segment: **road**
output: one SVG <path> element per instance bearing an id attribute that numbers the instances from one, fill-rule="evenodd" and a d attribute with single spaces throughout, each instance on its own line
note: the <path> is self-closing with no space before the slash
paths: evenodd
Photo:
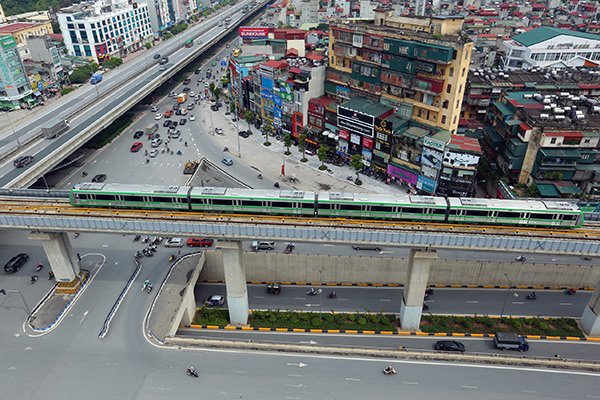
<path id="1" fill-rule="evenodd" d="M 143 57 L 139 57 L 123 65 L 113 72 L 108 73 L 103 81 L 96 85 L 85 85 L 76 91 L 77 96 L 70 96 L 70 101 L 57 103 L 46 110 L 33 122 L 28 123 L 24 126 L 15 128 L 16 133 L 6 136 L 0 140 L 0 148 L 3 154 L 13 151 L 17 135 L 24 141 L 30 136 L 35 135 L 41 121 L 48 122 L 69 118 L 71 126 L 70 130 L 56 139 L 50 140 L 37 140 L 32 146 L 22 147 L 11 155 L 10 159 L 6 159 L 0 165 L 0 186 L 4 186 L 33 165 L 18 169 L 13 168 L 12 160 L 18 156 L 27 154 L 34 155 L 35 163 L 53 153 L 56 149 L 87 128 L 98 119 L 98 115 L 104 115 L 111 112 L 118 105 L 162 73 L 157 66 L 158 60 L 152 59 L 154 54 L 169 55 L 170 60 L 167 66 L 175 64 L 184 58 L 189 49 L 183 49 L 181 44 L 189 37 L 199 37 L 203 42 L 207 42 L 221 32 L 221 28 L 216 26 L 217 20 L 231 14 L 235 19 L 243 14 L 239 11 L 247 1 L 235 6 L 206 23 L 196 25 L 172 40 L 163 43 L 147 53 Z M 70 116 L 79 110 L 83 111 L 75 117 Z M 86 109 L 81 110 L 90 103 L 95 103 Z M 101 97 L 106 93 L 110 92 L 111 96 Z"/>
<path id="2" fill-rule="evenodd" d="M 561 291 L 536 291 L 538 300 L 532 301 L 525 299 L 530 290 L 502 289 L 436 289 L 426 302 L 430 307 L 428 312 L 435 314 L 470 315 L 500 315 L 506 298 L 503 316 L 517 316 L 568 317 L 579 318 L 591 297 L 591 292 L 579 292 L 574 296 L 567 296 Z M 307 287 L 282 285 L 281 295 L 270 295 L 266 293 L 264 285 L 248 285 L 249 308 L 260 310 L 299 310 L 316 312 L 321 311 L 328 312 L 332 310 L 342 312 L 376 312 L 399 313 L 403 289 L 390 287 L 322 287 L 322 295 L 310 296 L 306 295 Z M 196 286 L 195 292 L 198 306 L 210 295 L 217 294 L 226 295 L 225 285 L 204 283 Z M 332 299 L 327 296 L 334 289 L 338 298 Z"/>

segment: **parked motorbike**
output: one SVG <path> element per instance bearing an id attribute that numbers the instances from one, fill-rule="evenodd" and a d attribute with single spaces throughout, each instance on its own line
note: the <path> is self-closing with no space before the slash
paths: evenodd
<path id="1" fill-rule="evenodd" d="M 428 295 L 433 295 L 434 293 L 434 289 L 432 288 L 428 288 L 425 290 L 425 294 Z"/>
<path id="2" fill-rule="evenodd" d="M 275 188 L 279 188 L 280 186 L 279 182 L 275 182 L 274 185 Z"/>
<path id="3" fill-rule="evenodd" d="M 519 262 L 523 262 L 527 260 L 525 256 L 521 255 L 519 256 L 518 256 L 515 260 Z"/>
<path id="4" fill-rule="evenodd" d="M 151 239 L 147 236 L 143 236 L 141 240 L 142 243 L 148 243 L 150 240 Z"/>
<path id="5" fill-rule="evenodd" d="M 137 251 L 134 256 L 137 260 L 138 259 L 143 257 L 143 254 L 139 251 Z"/>
<path id="6" fill-rule="evenodd" d="M 576 293 L 576 289 L 572 288 L 568 288 L 570 289 L 567 289 L 563 292 L 567 295 L 574 295 Z"/>
<path id="7" fill-rule="evenodd" d="M 173 254 L 169 257 L 169 262 L 172 262 L 176 260 L 177 259 L 177 255 Z"/>
<path id="8" fill-rule="evenodd" d="M 394 369 L 395 368 L 390 367 L 383 369 L 384 376 L 385 375 L 394 375 L 398 372 Z"/>
<path id="9" fill-rule="evenodd" d="M 353 181 L 354 179 L 354 177 L 350 175 L 345 178 L 349 181 Z"/>

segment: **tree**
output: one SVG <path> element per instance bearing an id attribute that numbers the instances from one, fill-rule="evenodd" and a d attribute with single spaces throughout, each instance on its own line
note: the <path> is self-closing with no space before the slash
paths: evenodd
<path id="1" fill-rule="evenodd" d="M 214 99 L 215 97 L 215 92 L 216 86 L 214 82 L 211 82 L 208 88 L 209 92 Z"/>
<path id="2" fill-rule="evenodd" d="M 289 155 L 291 154 L 290 149 L 293 143 L 291 136 L 288 132 L 284 136 L 284 146 L 285 144 L 287 151 L 286 149 L 285 155 Z"/>
<path id="3" fill-rule="evenodd" d="M 220 97 L 223 92 L 223 89 L 220 87 L 216 86 L 213 93 L 213 96 L 218 103 Z"/>
<path id="4" fill-rule="evenodd" d="M 254 121 L 254 113 L 250 110 L 246 109 L 244 112 L 243 116 L 246 121 L 248 125 L 248 130 L 251 131 L 251 123 L 255 122 Z"/>
<path id="5" fill-rule="evenodd" d="M 265 124 L 265 127 L 264 125 L 263 130 L 265 134 L 265 140 L 264 145 L 266 146 L 270 146 L 271 144 L 269 141 L 269 134 L 272 133 L 273 128 L 272 127 L 270 124 Z"/>
<path id="6" fill-rule="evenodd" d="M 148 50 L 152 48 L 152 43 L 148 42 L 145 44 L 145 48 Z"/>
<path id="7" fill-rule="evenodd" d="M 305 155 L 306 147 L 307 134 L 306 133 L 302 133 L 299 137 L 298 144 L 299 151 L 302 153 L 302 157 L 300 161 L 303 162 L 307 162 L 308 160 Z"/>
<path id="8" fill-rule="evenodd" d="M 362 184 L 362 182 L 359 178 L 359 174 L 364 166 L 362 156 L 359 154 L 355 154 L 351 156 L 350 165 L 355 169 L 356 175 L 355 184 L 360 185 Z"/>
<path id="9" fill-rule="evenodd" d="M 317 152 L 317 154 L 318 158 L 321 163 L 321 165 L 318 170 L 326 170 L 327 168 L 325 165 L 325 160 L 330 149 L 326 146 L 325 145 L 321 145 Z"/>
<path id="10" fill-rule="evenodd" d="M 123 64 L 123 60 L 121 58 L 117 57 L 112 57 L 111 59 L 104 63 L 104 65 L 106 68 L 113 69 Z"/>

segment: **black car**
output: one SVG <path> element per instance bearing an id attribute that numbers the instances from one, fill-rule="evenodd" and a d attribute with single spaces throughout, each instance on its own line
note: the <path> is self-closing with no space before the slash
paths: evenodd
<path id="1" fill-rule="evenodd" d="M 444 351 L 461 352 L 465 352 L 465 347 L 462 343 L 457 341 L 444 340 L 442 341 L 437 341 L 434 346 L 435 351 L 436 350 Z"/>
<path id="2" fill-rule="evenodd" d="M 101 183 L 105 181 L 107 177 L 105 174 L 97 174 L 99 175 L 95 175 L 92 179 L 92 182 L 97 183 Z"/>
<path id="3" fill-rule="evenodd" d="M 33 161 L 33 156 L 29 155 L 24 155 L 26 156 L 21 156 L 14 160 L 13 163 L 15 167 L 19 168 L 23 167 L 27 165 Z"/>
<path id="4" fill-rule="evenodd" d="M 191 90 L 191 88 L 189 87 L 184 87 L 183 90 L 183 92 L 190 92 Z"/>
<path id="5" fill-rule="evenodd" d="M 248 138 L 250 135 L 251 134 L 247 131 L 240 131 L 239 130 L 238 135 L 244 138 Z"/>
<path id="6" fill-rule="evenodd" d="M 274 294 L 277 295 L 281 293 L 281 287 L 279 283 L 268 283 L 266 287 L 266 293 L 270 294 Z"/>
<path id="7" fill-rule="evenodd" d="M 212 111 L 218 111 L 219 109 L 219 107 L 213 104 L 214 105 L 210 105 L 212 106 L 210 107 Z"/>
<path id="8" fill-rule="evenodd" d="M 179 125 L 181 125 L 182 126 L 186 124 L 187 122 L 188 121 L 184 118 L 182 118 L 181 120 L 180 118 Z"/>
<path id="9" fill-rule="evenodd" d="M 196 75 L 201 73 L 201 69 L 199 68 L 200 69 L 196 69 L 195 73 Z"/>
<path id="10" fill-rule="evenodd" d="M 182 115 L 182 111 L 183 110 L 179 109 L 175 111 L 175 115 Z"/>
<path id="11" fill-rule="evenodd" d="M 8 273 L 14 273 L 18 271 L 29 259 L 28 255 L 24 253 L 20 253 L 12 258 L 11 260 L 7 262 L 4 268 L 5 272 Z"/>
<path id="12" fill-rule="evenodd" d="M 177 110 L 180 109 L 181 105 L 179 103 L 175 103 L 172 108 L 174 112 L 175 111 Z"/>
<path id="13" fill-rule="evenodd" d="M 134 134 L 134 139 L 138 139 L 142 137 L 144 133 L 143 131 L 136 131 Z"/>
<path id="14" fill-rule="evenodd" d="M 156 54 L 152 57 L 155 59 L 160 59 L 161 57 L 161 55 L 160 54 Z"/>
<path id="15" fill-rule="evenodd" d="M 165 120 L 163 123 L 163 127 L 169 127 L 171 123 L 171 120 Z"/>
<path id="16" fill-rule="evenodd" d="M 186 78 L 185 80 L 184 78 L 183 84 L 185 85 L 189 85 L 191 81 L 191 79 L 190 78 Z"/>

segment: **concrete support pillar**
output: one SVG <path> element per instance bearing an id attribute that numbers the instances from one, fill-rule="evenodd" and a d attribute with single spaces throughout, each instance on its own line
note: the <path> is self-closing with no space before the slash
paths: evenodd
<path id="1" fill-rule="evenodd" d="M 596 289 L 592 297 L 586 306 L 580 321 L 582 328 L 587 335 L 592 336 L 600 336 L 600 282 L 597 283 Z"/>
<path id="2" fill-rule="evenodd" d="M 412 249 L 410 253 L 407 278 L 402 301 L 400 313 L 400 324 L 402 329 L 415 331 L 419 329 L 425 292 L 428 281 L 430 270 L 433 260 L 437 258 L 436 251 L 425 251 Z"/>
<path id="3" fill-rule="evenodd" d="M 57 282 L 70 282 L 74 281 L 79 273 L 79 265 L 77 257 L 74 253 L 67 233 L 43 232 L 31 232 L 27 238 L 34 240 L 41 240 L 51 268 Z"/>
<path id="4" fill-rule="evenodd" d="M 231 324 L 236 325 L 246 325 L 248 320 L 248 315 L 249 309 L 246 283 L 245 272 L 241 263 L 241 242 L 220 242 L 219 245 L 222 251 L 224 271 L 227 295 L 227 302 Z"/>

